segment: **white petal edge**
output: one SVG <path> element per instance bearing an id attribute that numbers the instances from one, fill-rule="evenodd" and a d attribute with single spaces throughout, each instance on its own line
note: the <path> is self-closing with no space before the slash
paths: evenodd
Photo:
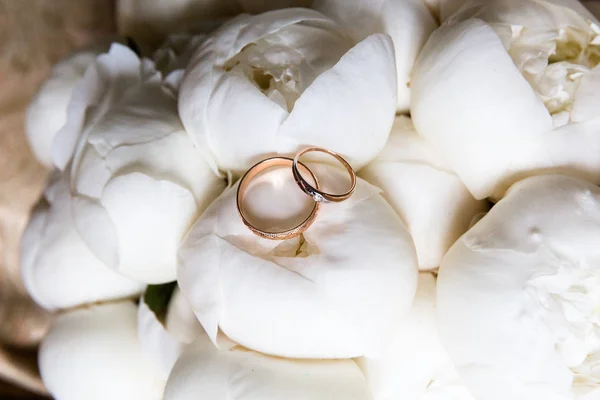
<path id="1" fill-rule="evenodd" d="M 374 34 L 359 43 L 347 52 L 334 67 L 319 76 L 304 92 L 298 100 L 289 116 L 282 125 L 278 134 L 283 141 L 280 153 L 294 153 L 300 146 L 314 145 L 331 149 L 345 156 L 355 169 L 359 169 L 375 158 L 385 145 L 394 119 L 396 104 L 396 74 L 392 39 L 388 35 Z"/>
<path id="2" fill-rule="evenodd" d="M 54 397 L 61 400 L 103 400 L 108 399 L 121 400 L 142 399 L 146 400 L 161 399 L 165 382 L 157 374 L 142 351 L 137 338 L 136 320 L 137 308 L 132 302 L 125 302 L 92 306 L 85 308 L 71 310 L 57 317 L 50 331 L 41 344 L 39 355 L 39 365 L 43 382 Z"/>
<path id="3" fill-rule="evenodd" d="M 435 146 L 477 199 L 485 198 L 508 187 L 508 180 L 523 171 L 536 168 L 547 161 L 536 152 L 541 136 L 552 127 L 552 120 L 544 105 L 516 67 L 493 29 L 482 21 L 473 19 L 458 23 L 444 26 L 433 33 L 420 55 L 413 72 L 412 99 L 412 117 L 417 131 Z"/>

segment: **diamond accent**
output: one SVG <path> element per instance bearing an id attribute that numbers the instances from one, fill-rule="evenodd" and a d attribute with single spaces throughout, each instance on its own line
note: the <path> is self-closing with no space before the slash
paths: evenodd
<path id="1" fill-rule="evenodd" d="M 313 193 L 312 197 L 315 202 L 320 202 L 324 200 L 323 196 L 321 194 L 317 193 Z"/>

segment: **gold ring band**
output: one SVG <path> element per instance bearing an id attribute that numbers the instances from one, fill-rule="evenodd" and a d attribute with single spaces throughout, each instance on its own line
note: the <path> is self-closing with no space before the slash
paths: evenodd
<path id="1" fill-rule="evenodd" d="M 298 152 L 295 156 L 292 166 L 292 170 L 294 178 L 301 190 L 314 199 L 314 201 L 318 203 L 323 201 L 334 202 L 340 202 L 349 198 L 355 190 L 356 184 L 356 175 L 350 164 L 340 155 L 330 150 L 318 147 L 309 147 Z M 332 194 L 321 191 L 318 185 L 313 186 L 303 177 L 297 166 L 301 164 L 298 159 L 304 154 L 309 152 L 321 152 L 330 155 L 339 161 L 349 173 L 351 181 L 351 187 L 347 192 L 340 194 Z M 311 173 L 313 177 L 315 176 Z"/>
<path id="2" fill-rule="evenodd" d="M 244 224 L 255 234 L 263 238 L 274 240 L 285 240 L 301 234 L 314 222 L 319 210 L 320 205 L 317 201 L 311 212 L 303 222 L 296 226 L 288 230 L 280 232 L 270 232 L 259 229 L 252 225 L 246 218 L 244 214 L 242 205 L 245 192 L 249 184 L 257 175 L 266 170 L 275 167 L 282 167 L 294 165 L 294 160 L 286 157 L 272 157 L 261 161 L 250 168 L 241 178 L 237 190 L 236 205 L 240 216 Z M 298 163 L 303 170 L 309 173 L 317 188 L 319 187 L 318 180 L 311 170 L 302 163 Z"/>

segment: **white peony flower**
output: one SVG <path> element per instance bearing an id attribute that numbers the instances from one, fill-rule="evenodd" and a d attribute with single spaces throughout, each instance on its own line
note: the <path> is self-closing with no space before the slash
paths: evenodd
<path id="1" fill-rule="evenodd" d="M 196 340 L 200 336 L 205 334 L 187 301 L 173 282 L 172 284 L 149 286 L 141 300 L 138 310 L 138 332 L 140 343 L 144 351 L 153 359 L 166 381 L 175 363 L 182 353 L 185 347 Z"/>
<path id="2" fill-rule="evenodd" d="M 192 59 L 181 84 L 179 96 L 179 111 L 183 123 L 201 149 L 205 148 L 214 168 L 240 175 L 257 161 L 275 153 L 292 154 L 301 146 L 317 145 L 342 153 L 357 169 L 371 161 L 384 146 L 393 121 L 396 104 L 396 76 L 392 41 L 387 35 L 375 34 L 356 44 L 338 24 L 314 10 L 297 8 L 270 12 L 254 16 L 242 15 L 225 24 L 202 44 Z"/>
<path id="3" fill-rule="evenodd" d="M 243 346 L 263 353 L 295 358 L 344 358 L 378 354 L 386 348 L 393 332 L 394 318 L 408 311 L 416 289 L 418 271 L 414 247 L 410 236 L 394 211 L 383 199 L 376 188 L 359 179 L 354 195 L 342 203 L 323 204 L 315 222 L 300 236 L 284 241 L 262 239 L 252 233 L 242 222 L 236 210 L 236 186 L 227 191 L 210 206 L 194 225 L 182 245 L 179 255 L 178 283 L 211 339 L 216 343 L 219 328 L 230 338 Z M 289 170 L 282 167 L 263 174 L 245 194 L 244 207 L 256 220 L 257 225 L 285 226 L 291 215 L 301 215 L 302 206 L 314 204 L 310 198 L 298 190 Z M 338 183 L 337 187 L 325 190 L 338 192 L 348 178 L 341 170 L 320 164 L 310 165 L 321 182 Z"/>
<path id="4" fill-rule="evenodd" d="M 68 311 L 58 316 L 48 334 L 41 344 L 39 355 L 39 368 L 44 383 L 49 391 L 56 400 L 103 400 L 162 399 L 165 382 L 159 375 L 140 346 L 137 338 L 136 321 L 137 307 L 131 302 L 125 302 L 93 306 Z"/>
<path id="5" fill-rule="evenodd" d="M 40 88 L 28 107 L 25 121 L 27 138 L 34 155 L 41 164 L 48 168 L 52 168 L 52 142 L 56 134 L 66 122 L 67 116 L 67 109 L 71 95 L 76 83 L 84 74 L 87 67 L 94 62 L 97 56 L 105 50 L 102 46 L 86 49 L 74 53 L 56 64 L 52 69 L 50 75 Z"/>
<path id="6" fill-rule="evenodd" d="M 409 117 L 397 116 L 386 146 L 376 159 L 361 171 L 360 176 L 383 190 L 383 196 L 403 219 L 415 243 L 421 271 L 437 268 L 442 257 L 455 240 L 467 230 L 473 217 L 487 209 L 487 201 L 476 201 L 461 181 L 443 161 L 437 153 L 414 129 Z"/>
<path id="7" fill-rule="evenodd" d="M 388 33 L 394 42 L 395 58 L 397 73 L 397 112 L 408 112 L 410 104 L 410 88 L 411 74 L 415 60 L 421 49 L 430 35 L 437 27 L 437 23 L 423 0 L 314 0 L 313 7 L 335 20 L 342 25 L 356 42 L 362 41 L 370 35 L 376 33 Z"/>
<path id="8" fill-rule="evenodd" d="M 146 283 L 161 283 L 175 280 L 176 252 L 181 239 L 195 218 L 224 187 L 224 182 L 213 173 L 183 128 L 177 114 L 175 97 L 162 84 L 161 76 L 149 60 L 141 60 L 128 48 L 115 44 L 108 53 L 98 57 L 76 89 L 69 107 L 69 119 L 54 141 L 54 161 L 59 168 L 66 168 L 70 176 L 74 218 L 77 229 L 94 254 L 108 266 L 127 276 Z"/>
<path id="9" fill-rule="evenodd" d="M 369 392 L 363 375 L 357 365 L 351 360 L 294 360 L 272 357 L 246 349 L 221 335 L 219 340 L 223 345 L 221 351 L 215 348 L 205 333 L 184 354 L 175 366 L 166 386 L 164 400 L 228 399 L 263 400 L 329 400 L 333 399 L 354 400 L 370 400 Z"/>
<path id="10" fill-rule="evenodd" d="M 600 263 L 600 189 L 589 182 L 561 175 L 548 175 L 528 178 L 514 185 L 500 202 L 453 246 L 445 256 L 440 267 L 438 282 L 438 319 L 441 338 L 463 381 L 477 399 L 597 399 L 600 394 Z"/>
<path id="11" fill-rule="evenodd" d="M 439 338 L 436 321 L 436 278 L 430 273 L 419 273 L 419 286 L 409 314 L 401 318 L 391 346 L 381 358 L 373 359 L 364 357 L 357 360 L 367 379 L 374 400 L 394 400 L 398 399 L 415 400 L 474 400 L 460 380 Z"/>
<path id="12" fill-rule="evenodd" d="M 143 289 L 143 284 L 130 280 L 109 269 L 98 260 L 85 244 L 77 232 L 71 214 L 71 199 L 67 180 L 64 175 L 54 172 L 45 190 L 42 202 L 34 211 L 21 241 L 21 266 L 23 281 L 29 293 L 38 304 L 49 310 L 79 306 L 83 304 L 122 298 L 138 295 Z"/>
<path id="13" fill-rule="evenodd" d="M 466 0 L 460 10 L 432 35 L 420 55 L 413 72 L 411 116 L 417 130 L 438 149 L 477 199 L 493 195 L 499 198 L 511 184 L 525 176 L 554 171 L 578 176 L 600 182 L 600 120 L 597 116 L 600 99 L 596 88 L 600 87 L 600 30 L 598 21 L 576 0 Z"/>

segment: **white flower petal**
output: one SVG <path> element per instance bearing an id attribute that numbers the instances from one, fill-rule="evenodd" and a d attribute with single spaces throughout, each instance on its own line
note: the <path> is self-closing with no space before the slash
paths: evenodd
<path id="1" fill-rule="evenodd" d="M 347 29 L 357 42 L 363 40 L 368 36 L 375 33 L 385 33 L 390 35 L 394 43 L 396 68 L 397 72 L 397 112 L 408 112 L 410 104 L 410 76 L 416 57 L 431 33 L 438 25 L 422 0 L 407 0 L 401 1 L 379 0 L 375 1 L 359 0 L 318 0 L 313 3 L 313 7 L 334 19 Z"/>
<path id="2" fill-rule="evenodd" d="M 27 138 L 37 160 L 46 167 L 50 168 L 52 164 L 52 143 L 56 134 L 63 126 L 67 119 L 67 110 L 73 89 L 78 81 L 84 74 L 87 67 L 95 61 L 97 55 L 106 49 L 100 48 L 91 48 L 74 53 L 58 63 L 53 67 L 50 75 L 40 88 L 28 107 L 25 121 Z"/>
<path id="3" fill-rule="evenodd" d="M 119 240 L 116 227 L 113 221 L 107 211 L 97 200 L 84 196 L 76 195 L 72 197 L 72 210 L 74 222 L 77 230 L 82 239 L 97 258 L 108 267 L 116 270 L 120 262 L 121 258 L 119 246 Z"/>
<path id="4" fill-rule="evenodd" d="M 464 20 L 468 18 L 478 18 L 491 24 L 500 23 L 526 27 L 533 30 L 544 29 L 555 29 L 559 27 L 573 26 L 582 28 L 586 28 L 588 24 L 582 16 L 591 20 L 596 19 L 581 4 L 578 0 L 495 0 L 491 1 L 483 0 L 454 0 L 444 5 L 447 20 L 451 15 L 451 21 Z"/>
<path id="5" fill-rule="evenodd" d="M 348 201 L 334 205 L 325 204 L 316 221 L 302 236 L 282 242 L 260 239 L 244 226 L 235 209 L 235 187 L 227 191 L 210 206 L 195 224 L 182 245 L 179 255 L 178 281 L 183 292 L 212 340 L 216 342 L 218 326 L 235 341 L 249 348 L 269 354 L 293 357 L 316 358 L 341 358 L 377 353 L 383 350 L 391 335 L 393 322 L 391 316 L 408 311 L 414 293 L 417 275 L 416 258 L 412 241 L 398 217 L 370 185 L 360 179 L 356 191 Z M 279 202 L 273 196 L 276 190 L 271 190 L 271 201 L 265 204 L 258 188 L 246 196 L 245 206 L 262 211 L 262 220 L 276 224 L 297 205 L 294 195 L 306 199 L 285 170 L 275 170 L 264 175 L 264 181 L 257 181 L 257 188 L 281 186 L 281 192 L 288 194 L 288 200 Z M 316 164 L 311 166 L 321 181 L 345 183 L 347 179 L 341 170 Z M 283 179 L 279 171 L 286 172 Z"/>
<path id="6" fill-rule="evenodd" d="M 160 372 L 162 377 L 166 380 L 171 372 L 173 366 L 181 354 L 183 345 L 168 333 L 156 316 L 150 309 L 141 297 L 138 313 L 138 328 L 140 344 L 145 353 L 152 358 Z"/>
<path id="7" fill-rule="evenodd" d="M 585 122 L 597 118 L 600 107 L 600 96 L 597 94 L 600 93 L 600 65 L 594 68 L 589 72 L 584 75 L 581 79 L 580 86 L 575 95 L 571 117 L 572 122 Z"/>
<path id="8" fill-rule="evenodd" d="M 215 348 L 204 334 L 180 359 L 175 366 L 165 389 L 164 400 L 189 400 L 201 398 L 211 399 L 282 400 L 320 400 L 341 399 L 366 400 L 370 398 L 364 377 L 355 363 L 351 360 L 292 360 L 272 357 L 248 350 L 231 342 L 227 349 L 221 351 Z"/>
<path id="9" fill-rule="evenodd" d="M 121 400 L 142 399 L 146 400 L 161 399 L 165 382 L 160 378 L 143 352 L 138 342 L 136 330 L 136 306 L 131 302 L 120 303 L 94 306 L 72 310 L 58 316 L 40 348 L 39 365 L 43 381 L 51 394 L 58 400 L 103 400 L 108 399 Z"/>
<path id="10" fill-rule="evenodd" d="M 210 135 L 215 137 L 210 143 L 211 147 L 221 169 L 240 175 L 251 165 L 273 152 L 279 128 L 289 113 L 263 94 L 244 77 L 234 73 L 227 73 L 220 76 L 215 84 L 204 116 Z M 257 140 L 248 140 L 248 138 L 257 138 Z M 224 134 L 224 138 L 218 137 Z"/>
<path id="11" fill-rule="evenodd" d="M 150 308 L 142 296 L 138 310 L 138 333 L 140 344 L 145 353 L 153 359 L 166 381 L 174 365 L 182 353 L 186 345 L 192 342 L 201 335 L 205 335 L 190 306 L 176 287 L 170 299 L 164 322 L 158 319 L 157 315 Z"/>
<path id="12" fill-rule="evenodd" d="M 444 26 L 433 33 L 420 55 L 413 73 L 411 114 L 417 131 L 436 147 L 477 199 L 484 198 L 498 191 L 504 190 L 513 176 L 526 170 L 535 168 L 544 163 L 535 157 L 541 136 L 552 127 L 552 120 L 544 105 L 513 63 L 498 36 L 490 26 L 479 20 L 474 19 Z"/>
<path id="13" fill-rule="evenodd" d="M 282 125 L 278 134 L 283 141 L 282 152 L 295 152 L 299 146 L 316 145 L 330 149 L 344 155 L 355 168 L 359 169 L 373 159 L 385 145 L 394 118 L 396 99 L 396 76 L 393 57 L 394 53 L 393 46 L 389 36 L 380 34 L 373 34 L 348 51 L 334 67 L 320 75 L 298 100 L 292 112 Z M 368 72 L 369 79 L 364 78 Z"/>
<path id="14" fill-rule="evenodd" d="M 360 171 L 360 176 L 383 190 L 382 195 L 394 208 L 404 221 L 415 243 L 421 271 L 437 268 L 441 259 L 450 246 L 468 229 L 470 222 L 475 215 L 487 210 L 487 201 L 476 201 L 461 181 L 446 165 L 430 144 L 417 134 L 408 117 L 398 116 L 395 122 L 387 144 L 376 160 Z"/>
<path id="15" fill-rule="evenodd" d="M 109 216 L 110 220 L 118 222 L 113 223 L 119 242 L 118 247 L 120 256 L 118 270 L 121 273 L 134 279 L 149 283 L 161 283 L 175 280 L 176 254 L 179 243 L 198 211 L 193 195 L 187 189 L 164 180 L 157 180 L 149 176 L 136 172 L 112 178 L 106 186 L 102 195 L 101 204 Z M 78 214 L 75 218 L 85 218 Z"/>
<path id="16" fill-rule="evenodd" d="M 183 131 L 177 131 L 160 139 L 138 145 L 124 145 L 114 149 L 105 158 L 106 168 L 111 171 L 117 171 L 126 170 L 132 166 L 138 171 L 148 175 L 170 181 L 189 190 L 193 193 L 199 208 L 204 210 L 210 203 L 224 188 L 225 182 L 217 178 L 199 154 L 196 148 L 191 144 L 189 136 Z"/>
<path id="17" fill-rule="evenodd" d="M 600 237 L 600 191 L 594 184 L 557 174 L 529 178 L 515 184 L 501 201 L 454 245 L 443 259 L 438 278 L 438 319 L 442 340 L 466 385 L 478 399 L 558 399 L 575 398 L 597 388 L 598 372 L 587 368 L 593 366 L 600 340 L 597 310 L 600 275 L 597 265 L 600 254 L 597 244 Z"/>
<path id="18" fill-rule="evenodd" d="M 541 151 L 542 154 L 550 159 L 553 166 L 545 170 L 546 173 L 561 173 L 585 179 L 591 182 L 596 182 L 600 181 L 600 140 L 598 133 L 600 129 L 600 118 L 595 118 L 586 122 L 578 123 L 570 123 L 559 128 L 546 133 Z"/>
<path id="19" fill-rule="evenodd" d="M 374 400 L 391 400 L 400 398 L 413 399 L 447 399 L 450 394 L 454 400 L 460 399 L 469 400 L 473 399 L 460 381 L 438 336 L 436 317 L 436 279 L 431 273 L 419 273 L 419 286 L 412 306 L 408 315 L 399 319 L 398 327 L 392 344 L 383 357 L 374 359 L 364 357 L 357 360 L 367 379 Z"/>
<path id="20" fill-rule="evenodd" d="M 165 326 L 168 332 L 179 341 L 186 344 L 192 343 L 192 342 L 205 333 L 194 314 L 190 304 L 189 303 L 178 288 L 176 288 L 172 296 L 168 306 L 165 322 Z"/>
<path id="21" fill-rule="evenodd" d="M 267 47 L 276 49 L 285 47 L 299 59 L 288 61 L 285 54 L 262 52 L 255 57 L 272 57 L 259 62 L 269 62 L 293 72 L 303 68 L 313 72 L 330 66 L 351 46 L 350 42 L 339 30 L 337 24 L 316 11 L 307 9 L 288 9 L 252 16 L 242 15 L 228 22 L 206 40 L 193 57 L 180 86 L 179 99 L 179 113 L 184 125 L 215 171 L 220 169 L 240 175 L 259 158 L 278 150 L 277 131 L 289 114 L 278 102 L 265 95 L 259 85 L 234 66 L 241 64 L 246 65 L 250 60 L 232 63 L 232 59 L 244 49 L 250 48 L 262 40 L 271 40 L 279 43 L 270 43 Z M 270 72 L 266 68 L 255 68 L 256 72 L 268 77 Z"/>
<path id="22" fill-rule="evenodd" d="M 71 199 L 65 177 L 55 174 L 46 192 L 49 204 L 35 211 L 24 235 L 21 247 L 21 265 L 24 282 L 30 295 L 43 307 L 50 310 L 72 307 L 87 303 L 117 299 L 137 295 L 142 291 L 144 285 L 121 276 L 103 265 L 86 246 L 76 231 L 71 215 Z"/>
<path id="23" fill-rule="evenodd" d="M 142 144 L 161 139 L 174 132 L 181 131 L 182 127 L 176 112 L 175 98 L 166 93 L 160 84 L 146 84 L 132 90 L 129 96 L 117 102 L 102 115 L 102 119 L 92 127 L 86 140 L 101 156 L 105 156 L 112 150 L 120 146 Z"/>
<path id="24" fill-rule="evenodd" d="M 120 96 L 123 90 L 139 83 L 140 61 L 134 52 L 122 45 L 114 43 L 107 54 L 103 54 L 97 57 L 96 63 L 91 65 L 86 71 L 83 78 L 79 80 L 73 91 L 67 111 L 67 121 L 61 130 L 57 133 L 52 145 L 52 157 L 54 164 L 63 171 L 72 157 L 80 137 L 86 133 L 82 131 L 86 124 L 94 124 L 96 116 L 105 111 L 111 101 Z"/>

